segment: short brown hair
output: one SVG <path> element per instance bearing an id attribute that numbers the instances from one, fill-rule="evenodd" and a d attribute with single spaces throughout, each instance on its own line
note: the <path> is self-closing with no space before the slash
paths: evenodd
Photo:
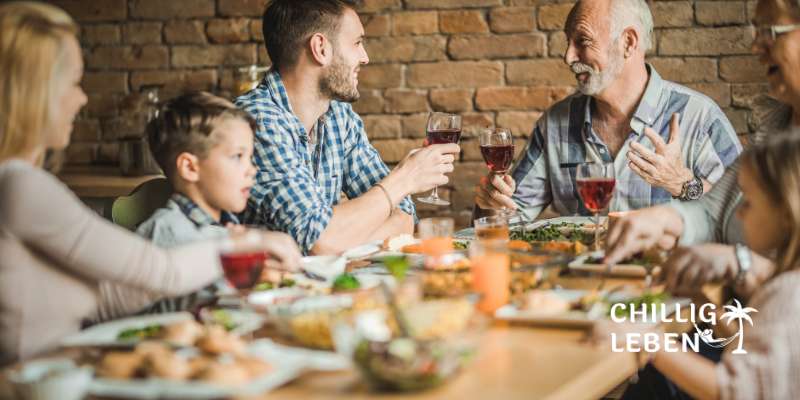
<path id="1" fill-rule="evenodd" d="M 338 32 L 341 17 L 347 8 L 355 10 L 360 6 L 362 0 L 272 0 L 267 6 L 262 17 L 264 42 L 271 61 L 277 69 L 287 68 L 295 65 L 306 41 L 315 33 L 323 33 L 333 40 L 333 36 Z"/>
<path id="2" fill-rule="evenodd" d="M 232 103 L 225 99 L 206 92 L 188 92 L 163 104 L 159 109 L 159 116 L 147 124 L 146 132 L 150 149 L 156 161 L 170 180 L 174 177 L 176 168 L 175 161 L 180 153 L 187 152 L 193 154 L 200 158 L 206 157 L 209 151 L 216 143 L 216 138 L 212 135 L 218 122 L 228 118 L 237 118 L 246 121 L 255 132 L 257 122 L 246 112 L 239 109 Z"/>

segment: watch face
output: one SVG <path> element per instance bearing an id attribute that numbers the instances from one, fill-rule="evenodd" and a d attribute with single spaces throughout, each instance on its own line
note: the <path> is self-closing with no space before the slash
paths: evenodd
<path id="1" fill-rule="evenodd" d="M 696 179 L 687 184 L 686 196 L 687 200 L 697 200 L 702 196 L 703 192 L 703 183 L 698 179 Z"/>

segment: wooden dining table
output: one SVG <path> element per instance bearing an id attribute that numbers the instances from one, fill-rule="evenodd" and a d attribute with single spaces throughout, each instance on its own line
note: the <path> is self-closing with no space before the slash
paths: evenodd
<path id="1" fill-rule="evenodd" d="M 601 398 L 635 374 L 638 368 L 636 358 L 632 353 L 612 353 L 610 343 L 591 342 L 589 331 L 582 329 L 571 329 L 494 321 L 481 336 L 475 356 L 458 376 L 438 387 L 427 391 L 396 393 L 375 392 L 369 388 L 355 369 L 336 372 L 308 372 L 286 385 L 268 393 L 247 399 L 406 399 L 521 399 L 576 400 Z M 555 283 L 568 288 L 597 288 L 600 277 L 562 277 Z M 709 286 L 692 301 L 720 303 L 723 294 L 721 286 Z M 621 285 L 644 286 L 644 280 L 640 278 L 607 278 L 604 284 L 610 287 Z M 686 332 L 692 325 L 674 323 L 664 327 L 666 331 Z M 75 355 L 66 351 L 59 351 L 52 355 L 69 357 Z"/>
<path id="2" fill-rule="evenodd" d="M 371 391 L 355 370 L 336 373 L 310 373 L 277 390 L 258 398 L 303 399 L 498 399 L 529 399 L 566 400 L 599 399 L 634 375 L 638 367 L 636 357 L 630 353 L 614 353 L 609 342 L 592 342 L 589 331 L 584 329 L 568 329 L 502 322 L 495 322 L 482 337 L 476 356 L 458 377 L 433 390 L 407 393 L 378 393 Z M 561 278 L 554 283 L 575 289 L 597 288 L 601 278 L 594 276 Z M 709 285 L 693 296 L 692 301 L 698 303 L 713 302 L 719 305 L 724 295 L 724 289 L 718 285 Z M 612 287 L 623 285 L 642 287 L 646 284 L 642 278 L 608 278 L 603 286 Z M 668 332 L 685 332 L 692 328 L 690 324 L 674 321 L 661 327 Z"/>

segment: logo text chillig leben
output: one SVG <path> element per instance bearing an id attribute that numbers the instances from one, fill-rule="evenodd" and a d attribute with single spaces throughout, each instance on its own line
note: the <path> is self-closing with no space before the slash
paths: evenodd
<path id="1" fill-rule="evenodd" d="M 699 306 L 693 303 L 685 305 L 679 303 L 641 304 L 637 307 L 633 304 L 619 303 L 613 305 L 610 311 L 612 321 L 616 323 L 634 323 L 655 324 L 675 322 L 686 323 L 693 323 L 694 331 L 680 334 L 669 332 L 661 334 L 653 332 L 629 332 L 619 336 L 615 333 L 611 333 L 611 344 L 613 352 L 635 352 L 639 351 L 654 352 L 662 351 L 669 352 L 690 351 L 699 352 L 700 340 L 712 347 L 723 348 L 738 338 L 737 348 L 731 354 L 747 354 L 743 347 L 744 337 L 744 323 L 754 324 L 749 314 L 758 311 L 750 307 L 743 307 L 738 300 L 734 300 L 734 305 L 724 305 L 725 312 L 721 315 L 720 320 L 729 325 L 735 322 L 738 328 L 735 334 L 728 337 L 715 338 L 712 329 L 701 330 L 698 326 L 698 321 L 713 326 L 717 326 L 717 305 L 710 303 L 703 304 Z M 684 312 L 688 307 L 688 313 Z"/>

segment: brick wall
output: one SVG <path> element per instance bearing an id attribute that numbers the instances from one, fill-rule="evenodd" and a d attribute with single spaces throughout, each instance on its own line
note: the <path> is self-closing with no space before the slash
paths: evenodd
<path id="1" fill-rule="evenodd" d="M 361 12 L 368 37 L 367 48 L 372 63 L 363 68 L 360 76 L 362 100 L 354 105 L 363 118 L 372 142 L 388 163 L 396 163 L 423 139 L 426 113 L 432 110 L 456 111 L 464 116 L 463 153 L 447 189 L 441 192 L 454 203 L 450 209 L 420 207 L 424 214 L 450 214 L 459 218 L 461 226 L 467 221 L 472 201 L 472 186 L 485 171 L 475 136 L 477 128 L 494 124 L 511 128 L 518 137 L 518 152 L 543 109 L 572 92 L 574 78 L 560 59 L 566 46 L 562 26 L 572 2 L 541 0 L 366 0 Z M 90 99 L 76 130 L 68 155 L 69 164 L 116 164 L 119 137 L 142 130 L 140 121 L 129 111 L 143 85 L 164 84 L 167 97 L 185 87 L 205 89 L 229 96 L 234 83 L 234 70 L 243 65 L 269 63 L 261 41 L 261 15 L 265 0 L 51 0 L 69 11 L 81 24 L 87 69 L 84 85 Z M 753 130 L 753 109 L 759 106 L 765 89 L 762 68 L 750 53 L 750 35 L 746 23 L 752 19 L 755 1 L 653 1 L 652 6 L 656 27 L 656 44 L 649 58 L 664 78 L 680 82 L 711 96 L 725 111 L 738 132 L 743 134 Z"/>

